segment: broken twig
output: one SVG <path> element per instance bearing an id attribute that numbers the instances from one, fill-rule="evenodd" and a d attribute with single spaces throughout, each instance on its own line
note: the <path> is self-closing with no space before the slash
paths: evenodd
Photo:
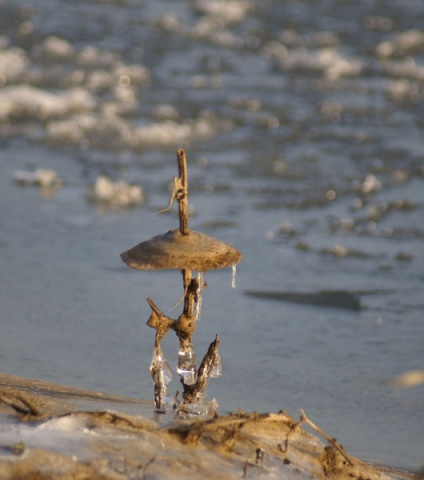
<path id="1" fill-rule="evenodd" d="M 353 466 L 353 462 L 350 457 L 345 451 L 342 445 L 338 443 L 336 438 L 332 438 L 328 435 L 321 429 L 312 422 L 306 415 L 303 409 L 301 409 L 301 413 L 300 422 L 305 423 L 317 433 L 337 449 L 340 453 L 346 460 L 350 466 Z"/>

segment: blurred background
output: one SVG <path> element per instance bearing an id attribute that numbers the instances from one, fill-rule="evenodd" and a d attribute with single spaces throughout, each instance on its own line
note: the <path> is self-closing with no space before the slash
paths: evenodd
<path id="1" fill-rule="evenodd" d="M 286 411 L 297 418 L 300 408 L 332 437 L 337 437 L 349 452 L 371 461 L 418 472 L 424 464 L 424 321 L 423 222 L 424 192 L 424 3 L 418 0 L 185 0 L 91 0 L 64 2 L 57 0 L 0 0 L 0 368 L 4 372 L 115 393 L 153 399 L 153 386 L 149 372 L 155 332 L 145 325 L 151 311 L 144 298 L 151 296 L 163 311 L 177 318 L 181 307 L 170 310 L 183 294 L 181 272 L 141 272 L 128 269 L 118 257 L 121 252 L 146 239 L 178 226 L 177 207 L 162 215 L 156 212 L 168 204 L 173 176 L 177 174 L 176 149 L 185 148 L 189 159 L 190 227 L 235 245 L 245 255 L 237 270 L 237 289 L 231 289 L 231 269 L 207 273 L 202 314 L 195 337 L 197 355 L 200 360 L 216 333 L 220 334 L 223 377 L 211 380 L 208 396 L 216 398 L 222 410 Z M 163 343 L 171 366 L 176 367 L 177 341 L 170 333 Z M 176 375 L 170 386 L 171 396 L 180 387 Z"/>

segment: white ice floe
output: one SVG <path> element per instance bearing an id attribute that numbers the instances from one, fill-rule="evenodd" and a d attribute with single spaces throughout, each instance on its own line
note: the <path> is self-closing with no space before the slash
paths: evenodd
<path id="1" fill-rule="evenodd" d="M 138 126 L 134 126 L 131 122 L 116 114 L 116 110 L 113 105 L 104 104 L 102 113 L 85 113 L 71 116 L 67 118 L 49 122 L 47 126 L 47 139 L 56 144 L 64 144 L 105 149 L 116 149 L 127 148 L 136 150 L 153 147 L 171 147 L 190 141 L 193 137 L 197 140 L 210 138 L 224 128 L 231 129 L 231 123 L 226 121 L 220 121 L 212 116 L 193 120 L 178 122 L 170 120 L 161 121 Z"/>
<path id="2" fill-rule="evenodd" d="M 396 35 L 392 39 L 381 42 L 377 45 L 376 50 L 377 55 L 381 58 L 387 58 L 395 56 L 404 56 L 411 53 L 412 51 L 424 48 L 424 31 L 416 29 L 412 29 Z"/>
<path id="3" fill-rule="evenodd" d="M 6 86 L 0 90 L 0 120 L 15 119 L 24 120 L 28 118 L 33 119 L 46 120 L 63 116 L 79 111 L 88 110 L 93 110 L 96 105 L 96 99 L 85 90 L 78 88 L 63 91 L 59 93 L 51 93 L 41 89 L 27 85 L 18 85 L 14 86 Z"/>
<path id="4" fill-rule="evenodd" d="M 147 125 L 134 128 L 134 137 L 140 146 L 146 145 L 150 146 L 154 145 L 159 146 L 170 146 L 184 143 L 188 141 L 192 138 L 201 139 L 211 138 L 216 132 L 218 127 L 213 120 L 205 118 L 194 121 L 182 122 L 177 122 L 170 120 L 166 120 L 162 122 L 154 123 Z"/>
<path id="5" fill-rule="evenodd" d="M 394 80 L 389 83 L 386 89 L 386 93 L 394 100 L 399 101 L 416 101 L 423 97 L 424 93 L 423 89 L 421 87 L 417 82 L 404 79 L 400 79 L 398 80 Z"/>
<path id="6" fill-rule="evenodd" d="M 63 144 L 108 149 L 117 149 L 131 145 L 131 126 L 129 122 L 116 115 L 101 115 L 97 113 L 92 113 L 87 112 L 74 115 L 62 120 L 53 121 L 48 123 L 46 132 L 48 140 L 55 144 Z"/>
<path id="7" fill-rule="evenodd" d="M 363 193 L 369 194 L 370 193 L 374 193 L 380 190 L 381 190 L 382 185 L 381 183 L 376 176 L 372 174 L 368 174 L 361 185 L 361 189 Z"/>
<path id="8" fill-rule="evenodd" d="M 167 104 L 159 104 L 154 107 L 153 112 L 154 116 L 160 119 L 176 120 L 177 119 L 179 115 L 177 110 L 173 105 Z"/>
<path id="9" fill-rule="evenodd" d="M 209 41 L 214 44 L 231 48 L 242 45 L 244 40 L 234 34 L 227 28 L 236 23 L 243 21 L 251 8 L 251 3 L 240 0 L 215 0 L 209 1 L 199 0 L 194 4 L 194 8 L 202 15 L 192 24 L 186 24 L 180 21 L 177 16 L 171 13 L 165 14 L 160 20 L 160 25 L 165 29 L 169 31 L 174 31 L 189 37 L 196 38 L 201 38 Z"/>
<path id="10" fill-rule="evenodd" d="M 8 83 L 12 83 L 18 80 L 29 66 L 29 61 L 25 52 L 21 49 L 17 47 L 13 47 L 6 50 L 2 50 L 0 46 L 0 86 L 7 85 Z"/>
<path id="11" fill-rule="evenodd" d="M 114 182 L 107 177 L 102 175 L 97 178 L 94 185 L 90 186 L 87 194 L 87 198 L 94 203 L 105 204 L 118 207 L 138 206 L 144 202 L 144 194 L 140 185 L 131 185 L 121 179 Z"/>
<path id="12" fill-rule="evenodd" d="M 63 39 L 56 36 L 50 36 L 45 39 L 43 43 L 36 48 L 34 54 L 43 58 L 55 61 L 60 60 L 69 60 L 75 55 L 75 50 L 73 46 L 67 41 Z"/>
<path id="13" fill-rule="evenodd" d="M 46 188 L 54 187 L 63 185 L 63 180 L 60 179 L 55 171 L 51 169 L 38 169 L 33 172 L 18 170 L 14 172 L 13 177 L 14 181 L 19 184 L 28 186 L 33 185 L 37 185 Z"/>
<path id="14" fill-rule="evenodd" d="M 87 45 L 76 54 L 76 60 L 77 64 L 86 67 L 92 67 L 101 68 L 113 66 L 117 62 L 119 61 L 119 57 L 117 53 L 107 50 L 102 50 L 95 46 L 91 45 Z"/>
<path id="15" fill-rule="evenodd" d="M 398 78 L 413 80 L 424 81 L 424 66 L 417 63 L 415 59 L 411 57 L 404 58 L 405 59 L 397 61 L 382 61 L 381 68 L 384 73 L 390 76 Z"/>
<path id="16" fill-rule="evenodd" d="M 119 64 L 114 67 L 113 72 L 114 79 L 119 81 L 121 78 L 121 87 L 122 85 L 122 77 L 127 77 L 130 84 L 140 85 L 144 85 L 148 83 L 150 79 L 150 73 L 148 69 L 140 65 Z"/>
<path id="17" fill-rule="evenodd" d="M 248 2 L 236 0 L 198 0 L 195 5 L 196 9 L 209 16 L 222 18 L 226 24 L 239 22 L 243 20 L 247 14 L 250 8 L 250 4 Z"/>
<path id="18" fill-rule="evenodd" d="M 337 50 L 333 48 L 325 48 L 314 50 L 303 48 L 290 49 L 278 42 L 270 42 L 266 48 L 267 53 L 271 55 L 284 70 L 302 70 L 321 73 L 330 80 L 336 80 L 343 77 L 356 76 L 361 74 L 363 66 L 361 60 L 345 56 Z"/>
<path id="19" fill-rule="evenodd" d="M 174 147 L 189 142 L 212 138 L 219 132 L 233 128 L 231 121 L 219 118 L 211 114 L 201 114 L 196 118 L 181 120 L 175 108 L 162 106 L 152 113 L 156 121 L 148 118 L 135 122 L 134 117 L 140 108 L 139 90 L 151 81 L 150 71 L 142 65 L 126 63 L 119 54 L 91 46 L 80 49 L 60 37 L 50 36 L 31 51 L 28 57 L 22 49 L 9 46 L 7 42 L 0 43 L 0 122 L 13 122 L 15 131 L 19 133 L 20 123 L 39 121 L 39 137 L 55 145 L 69 145 L 85 149 L 89 148 L 114 151 L 123 149 L 138 151 L 154 147 Z M 233 20 L 245 10 L 244 2 L 235 2 L 225 7 L 231 11 Z M 219 15 L 211 11 L 201 16 L 209 21 Z M 225 35 L 225 29 L 218 28 L 213 34 Z"/>

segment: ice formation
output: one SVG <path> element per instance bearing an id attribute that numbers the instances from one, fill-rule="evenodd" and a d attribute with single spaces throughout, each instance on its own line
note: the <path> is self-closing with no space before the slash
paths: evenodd
<path id="1" fill-rule="evenodd" d="M 196 358 L 194 348 L 192 344 L 186 345 L 180 345 L 178 356 L 177 371 L 182 378 L 184 385 L 192 385 L 196 382 L 197 376 L 197 371 L 198 367 Z"/>
<path id="2" fill-rule="evenodd" d="M 167 392 L 167 386 L 171 381 L 173 377 L 172 370 L 164 354 L 160 345 L 154 348 L 152 360 L 150 368 L 150 372 L 155 386 L 155 398 L 158 408 L 162 408 Z"/>
<path id="3" fill-rule="evenodd" d="M 197 285 L 196 297 L 197 295 L 196 304 L 196 316 L 195 314 L 196 321 L 201 317 L 202 299 L 204 284 L 204 272 L 198 272 L 197 283 L 198 287 Z"/>
<path id="4" fill-rule="evenodd" d="M 209 374 L 209 377 L 212 378 L 216 378 L 222 375 L 222 365 L 221 358 L 218 352 L 217 352 L 213 363 L 213 367 Z"/>
<path id="5" fill-rule="evenodd" d="M 232 267 L 232 288 L 236 288 L 236 264 L 233 264 Z"/>

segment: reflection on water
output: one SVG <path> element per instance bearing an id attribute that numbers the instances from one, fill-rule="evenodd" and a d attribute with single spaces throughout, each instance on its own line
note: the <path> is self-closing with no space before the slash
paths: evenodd
<path id="1" fill-rule="evenodd" d="M 424 6 L 419 2 L 264 1 L 201 1 L 171 3 L 160 0 L 69 3 L 47 0 L 36 2 L 4 0 L 0 6 L 0 123 L 1 165 L 0 295 L 3 315 L 0 357 L 4 371 L 76 385 L 143 396 L 152 395 L 149 373 L 151 334 L 144 324 L 149 315 L 145 298 L 151 295 L 170 308 L 181 295 L 177 273 L 135 273 L 120 267 L 119 251 L 178 224 L 172 213 L 155 215 L 169 195 L 177 147 L 188 149 L 192 226 L 236 245 L 243 253 L 236 290 L 230 289 L 229 271 L 210 273 L 196 341 L 200 343 L 219 332 L 224 375 L 209 388 L 224 409 L 286 410 L 295 415 L 301 406 L 355 453 L 371 460 L 418 469 L 424 460 L 418 446 L 422 437 L 423 384 L 395 389 L 390 382 L 398 375 L 423 368 L 422 274 L 423 254 L 423 167 L 422 104 L 424 93 Z M 90 204 L 86 197 L 99 176 L 140 188 L 145 203 L 132 210 Z M 331 309 L 302 300 L 318 297 L 322 291 L 353 292 L 359 296 L 361 310 Z M 14 184 L 17 171 L 35 173 L 43 169 L 55 172 L 62 182 L 51 190 Z M 244 295 L 245 290 L 300 295 L 295 302 L 275 302 Z M 163 342 L 169 359 L 177 356 L 172 343 Z"/>

